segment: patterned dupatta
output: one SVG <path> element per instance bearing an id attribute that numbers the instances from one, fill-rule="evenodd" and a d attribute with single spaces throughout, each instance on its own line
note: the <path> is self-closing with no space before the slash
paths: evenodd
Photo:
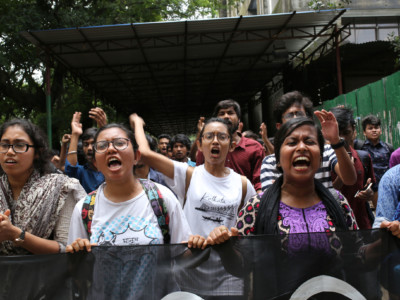
<path id="1" fill-rule="evenodd" d="M 68 189 L 63 188 L 69 177 L 59 174 L 49 174 L 42 176 L 35 169 L 22 189 L 17 201 L 13 200 L 11 187 L 5 174 L 0 177 L 0 212 L 3 213 L 8 209 L 12 210 L 10 216 L 12 224 L 31 233 L 39 237 L 48 239 L 52 237 L 52 234 L 57 222 L 60 212 L 64 205 L 68 193 Z M 5 241 L 0 244 L 0 255 L 27 254 L 30 252 L 22 248 L 15 247 L 11 241 Z"/>

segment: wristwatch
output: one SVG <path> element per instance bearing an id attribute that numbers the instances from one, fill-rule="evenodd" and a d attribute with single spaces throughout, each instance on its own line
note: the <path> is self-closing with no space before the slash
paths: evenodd
<path id="1" fill-rule="evenodd" d="M 335 150 L 340 148 L 344 146 L 345 144 L 345 140 L 343 138 L 339 138 L 339 142 L 335 144 L 331 144 L 331 147 Z"/>
<path id="2" fill-rule="evenodd" d="M 25 238 L 25 230 L 22 229 L 21 233 L 18 238 L 14 239 L 13 243 L 17 246 L 19 246 L 24 242 Z"/>

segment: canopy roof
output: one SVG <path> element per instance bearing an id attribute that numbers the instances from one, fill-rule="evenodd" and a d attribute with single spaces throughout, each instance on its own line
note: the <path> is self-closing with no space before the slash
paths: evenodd
<path id="1" fill-rule="evenodd" d="M 194 133 L 199 116 L 209 116 L 218 100 L 230 98 L 237 100 L 245 108 L 248 101 L 291 62 L 296 58 L 307 58 L 306 51 L 317 38 L 320 44 L 332 39 L 336 21 L 345 10 L 309 12 L 202 20 L 130 24 L 35 31 L 31 30 L 21 33 L 25 38 L 44 50 L 54 59 L 62 63 L 87 87 L 93 90 L 104 101 L 115 106 L 119 114 L 128 114 L 135 112 L 142 116 L 148 125 L 146 129 L 154 134 L 167 133 Z"/>

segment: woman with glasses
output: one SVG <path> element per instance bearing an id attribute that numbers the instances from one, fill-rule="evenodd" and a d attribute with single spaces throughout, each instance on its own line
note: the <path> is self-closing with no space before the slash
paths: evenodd
<path id="1" fill-rule="evenodd" d="M 82 218 L 84 198 L 77 204 L 74 210 L 68 240 L 71 245 L 66 248 L 68 252 L 78 251 L 85 248 L 90 252 L 91 244 L 102 245 L 134 245 L 161 244 L 165 243 L 163 235 L 150 201 L 141 184 L 134 174 L 133 169 L 138 162 L 141 156 L 133 133 L 122 125 L 116 124 L 110 124 L 99 129 L 94 140 L 94 163 L 99 171 L 105 176 L 105 182 L 99 186 L 95 196 L 94 214 L 91 218 L 91 224 L 90 233 Z M 178 243 L 188 240 L 190 232 L 186 219 L 176 198 L 168 188 L 159 184 L 155 184 L 161 194 L 170 219 L 169 228 L 171 243 Z"/>
<path id="2" fill-rule="evenodd" d="M 185 217 L 178 201 L 171 191 L 165 186 L 145 180 L 138 180 L 133 171 L 134 167 L 140 159 L 140 153 L 133 133 L 120 124 L 109 124 L 99 129 L 94 138 L 94 149 L 95 153 L 93 161 L 97 168 L 105 176 L 105 182 L 101 184 L 95 193 L 91 193 L 86 199 L 82 199 L 75 207 L 71 220 L 67 252 L 73 252 L 83 250 L 91 251 L 94 244 L 100 246 L 121 246 L 150 245 L 170 243 L 180 243 L 188 240 L 191 233 Z M 152 276 L 156 276 L 157 247 L 110 247 L 105 251 L 98 248 L 93 250 L 97 252 L 94 268 L 92 287 L 89 298 L 112 299 L 161 299 L 155 286 L 152 295 L 146 294 L 149 289 L 148 285 L 153 283 Z M 164 224 L 160 224 L 160 216 L 156 214 L 156 207 L 166 211 L 168 215 L 162 215 L 166 220 Z M 158 204 L 153 201 L 155 193 L 158 197 Z M 152 199 L 148 192 L 152 185 Z M 167 226 L 168 235 L 165 234 L 164 225 Z M 90 215 L 89 220 L 85 220 L 85 215 Z M 175 286 L 171 281 L 171 287 L 173 290 Z M 162 280 L 169 280 L 171 276 Z"/>
<path id="3" fill-rule="evenodd" d="M 0 185 L 0 255 L 41 254 L 64 252 L 68 236 L 70 218 L 74 207 L 77 201 L 87 195 L 78 181 L 61 174 L 51 174 L 51 154 L 47 146 L 45 135 L 37 126 L 26 120 L 20 119 L 14 119 L 4 123 L 0 128 L 0 164 L 1 168 Z"/>
<path id="4" fill-rule="evenodd" d="M 135 135 L 139 145 L 143 160 L 151 167 L 163 173 L 167 184 L 175 193 L 182 204 L 188 222 L 193 233 L 206 237 L 217 226 L 223 225 L 229 228 L 235 224 L 238 210 L 256 191 L 248 179 L 236 173 L 232 169 L 225 167 L 225 162 L 228 152 L 233 150 L 235 146 L 232 140 L 232 135 L 225 120 L 216 118 L 212 118 L 205 123 L 196 142 L 199 150 L 204 154 L 205 164 L 195 167 L 191 167 L 187 164 L 171 160 L 162 155 L 151 150 L 147 144 L 143 127 L 145 122 L 136 114 L 131 114 L 130 122 L 135 131 Z M 239 297 L 242 293 L 242 281 L 238 278 L 230 276 L 221 267 L 219 275 L 214 273 L 219 258 L 211 256 L 207 262 L 198 267 L 196 271 L 191 272 L 191 284 L 187 281 L 180 281 L 182 289 L 196 294 L 206 299 L 210 296 L 209 291 L 214 291 L 220 296 L 224 296 L 224 291 L 233 289 Z M 209 276 L 212 269 L 214 274 Z"/>

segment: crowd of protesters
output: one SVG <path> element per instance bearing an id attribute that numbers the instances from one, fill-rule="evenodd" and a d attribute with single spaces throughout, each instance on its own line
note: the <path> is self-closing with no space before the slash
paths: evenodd
<path id="1" fill-rule="evenodd" d="M 60 156 L 56 159 L 51 156 L 43 131 L 29 121 L 20 119 L 9 120 L 0 126 L 0 255 L 91 251 L 92 245 L 137 245 L 187 242 L 189 247 L 205 248 L 207 244 L 219 244 L 232 236 L 268 233 L 281 234 L 312 232 L 328 232 L 376 228 L 385 228 L 400 239 L 400 154 L 400 150 L 381 140 L 382 129 L 379 117 L 368 115 L 361 121 L 365 140 L 356 140 L 356 124 L 353 111 L 349 107 L 340 106 L 328 111 L 313 111 L 312 101 L 298 91 L 285 94 L 275 101 L 274 112 L 277 132 L 274 139 L 268 137 L 265 122 L 260 125 L 260 135 L 250 131 L 241 132 L 241 106 L 232 99 L 218 102 L 210 119 L 200 117 L 197 126 L 198 132 L 193 144 L 186 135 L 179 133 L 159 135 L 157 139 L 145 134 L 145 120 L 133 113 L 129 119 L 131 129 L 119 124 L 108 124 L 107 116 L 101 108 L 93 108 L 88 115 L 97 123 L 97 127 L 83 129 L 80 122 L 82 114 L 78 111 L 72 117 L 71 132 L 62 136 Z M 204 282 L 196 287 L 183 285 L 185 289 L 208 298 L 207 291 L 223 286 L 226 281 L 236 280 L 238 289 L 233 294 L 240 295 L 241 278 L 226 278 L 220 275 L 217 282 Z M 204 279 L 208 273 L 206 264 L 197 274 Z M 316 246 L 324 249 L 329 244 L 329 240 Z M 208 261 L 212 265 L 217 256 Z M 314 114 L 320 126 L 313 121 Z"/>

